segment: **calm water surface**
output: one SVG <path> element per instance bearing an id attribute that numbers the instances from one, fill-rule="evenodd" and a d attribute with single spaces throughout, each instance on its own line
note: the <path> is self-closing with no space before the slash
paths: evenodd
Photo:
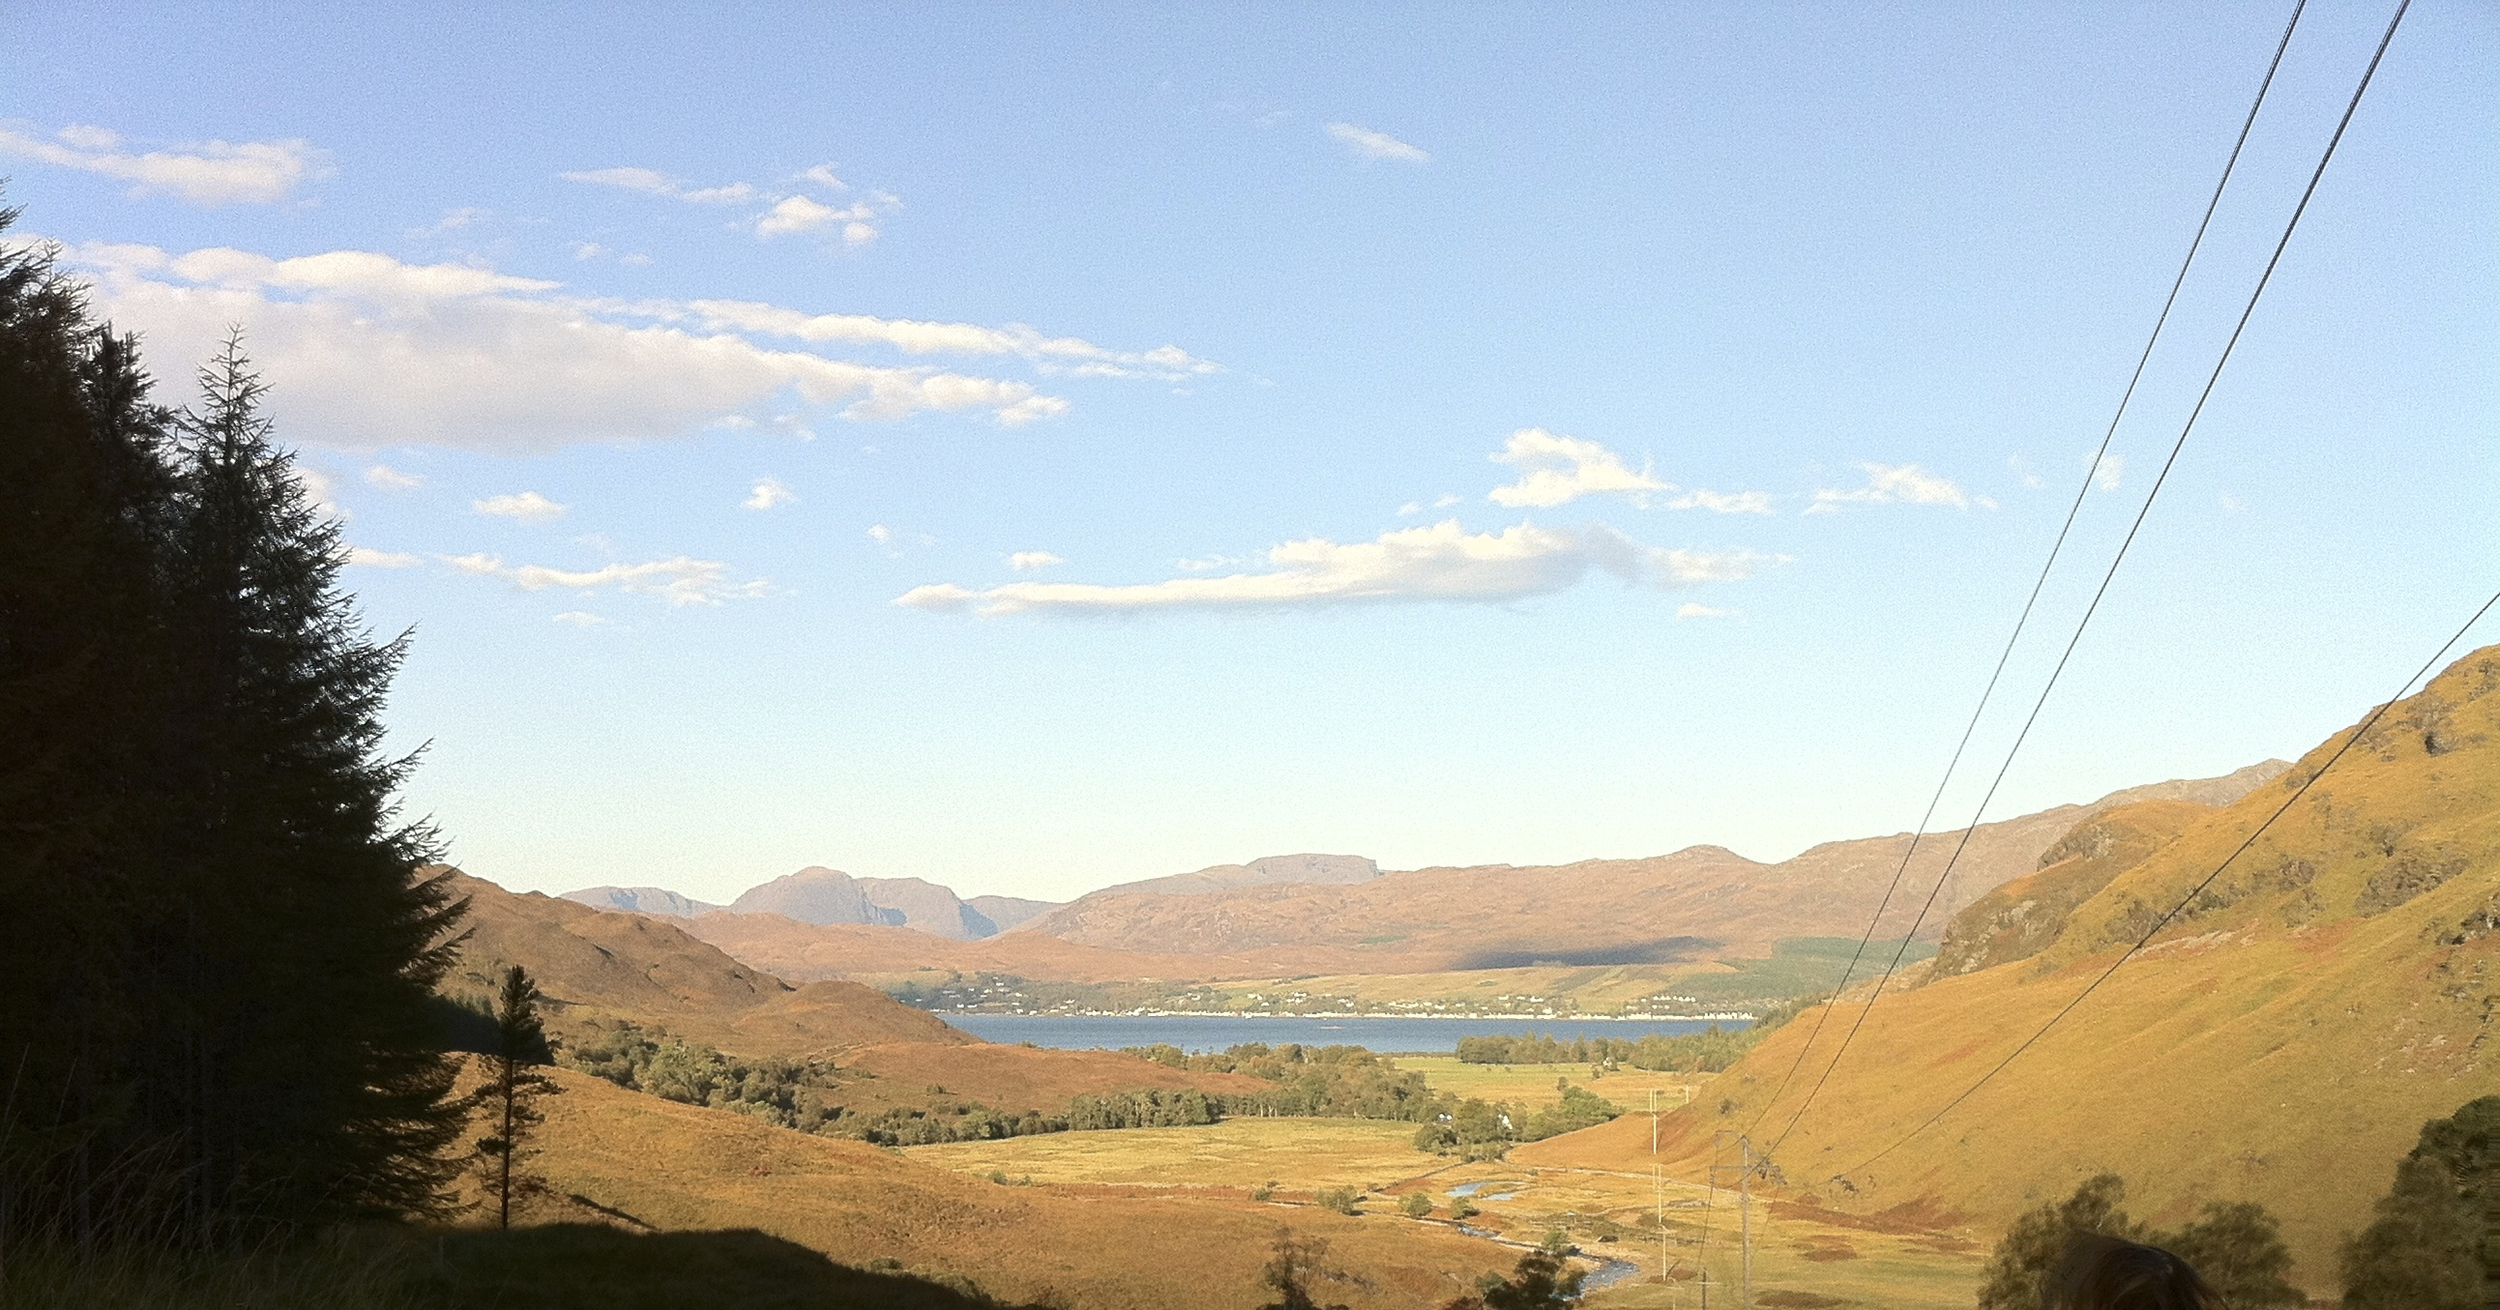
<path id="1" fill-rule="evenodd" d="M 1566 1041 L 1582 1037 L 1635 1041 L 1648 1034 L 1681 1035 L 1705 1031 L 1713 1022 L 1696 1020 L 1619 1021 L 1591 1020 L 1161 1016 L 1043 1016 L 947 1013 L 941 1016 L 949 1023 L 987 1041 L 1069 1049 L 1110 1049 L 1166 1043 L 1192 1053 L 1218 1051 L 1242 1043 L 1364 1046 L 1377 1052 L 1452 1053 L 1462 1036 L 1542 1034 Z M 1743 1021 L 1719 1021 L 1718 1026 L 1731 1029 L 1745 1026 Z"/>

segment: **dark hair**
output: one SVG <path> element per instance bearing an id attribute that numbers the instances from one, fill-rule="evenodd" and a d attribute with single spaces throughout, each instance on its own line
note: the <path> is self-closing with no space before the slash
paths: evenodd
<path id="1" fill-rule="evenodd" d="M 2101 1234 L 2088 1234 L 2076 1240 L 2043 1290 L 2042 1310 L 2225 1310 L 2226 1302 L 2188 1263 L 2168 1251 Z"/>

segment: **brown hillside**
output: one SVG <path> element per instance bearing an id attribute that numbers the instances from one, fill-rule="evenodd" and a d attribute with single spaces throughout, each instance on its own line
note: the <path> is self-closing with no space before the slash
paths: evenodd
<path id="1" fill-rule="evenodd" d="M 902 1042 L 967 1043 L 975 1040 L 932 1016 L 857 984 L 826 982 L 800 988 L 738 962 L 666 920 L 603 911 L 535 893 L 513 894 L 490 882 L 453 871 L 450 887 L 469 902 L 458 962 L 441 990 L 473 996 L 493 995 L 500 973 L 514 962 L 527 968 L 545 992 L 556 1032 L 598 1019 L 626 1019 L 748 1055 L 804 1055 L 869 1044 Z"/>
<path id="2" fill-rule="evenodd" d="M 718 912 L 680 923 L 688 933 L 743 961 L 789 979 L 890 977 L 926 970 L 947 970 L 969 974 L 985 971 L 1077 982 L 1108 982 L 1150 977 L 1238 976 L 1257 972 L 1251 963 L 1099 949 L 1025 931 L 970 941 L 952 941 L 898 926 L 802 923 L 776 914 Z"/>
<path id="3" fill-rule="evenodd" d="M 1252 960 L 1271 972 L 1415 973 L 1524 965 L 1547 959 L 1586 965 L 1659 963 L 1706 953 L 1764 955 L 1782 937 L 1850 934 L 1861 932 L 1911 841 L 1907 834 L 1821 845 L 1779 864 L 1762 864 L 1710 845 L 1645 859 L 1586 861 L 1565 866 L 1436 868 L 1393 873 L 1350 885 L 1275 884 L 1175 896 L 1096 893 L 1027 925 L 1017 936 L 1041 933 L 1105 950 Z M 2043 853 L 2079 821 L 2120 803 L 2167 798 L 2236 798 L 2281 770 L 2277 761 L 2220 778 L 2158 784 L 1977 828 L 1923 937 L 1941 934 L 1947 914 L 2003 883 L 2034 872 Z M 1908 876 L 1933 878 L 1961 837 L 1958 830 L 1922 840 Z M 1904 932 L 1912 910 L 1901 905 L 1883 927 Z"/>
<path id="4" fill-rule="evenodd" d="M 1248 1310 L 1264 1301 L 1257 1274 L 1280 1227 L 1330 1240 L 1330 1262 L 1357 1277 L 1325 1285 L 1324 1299 L 1362 1309 L 1438 1304 L 1466 1289 L 1480 1272 L 1508 1271 L 1518 1253 L 1451 1228 L 1375 1214 L 1349 1219 L 1308 1206 L 1253 1203 L 1230 1188 L 1146 1196 L 1107 1194 L 1100 1188 L 1001 1185 L 939 1169 L 875 1147 L 772 1128 L 728 1111 L 690 1107 L 620 1090 L 589 1077 L 556 1071 L 564 1093 L 547 1099 L 536 1167 L 551 1181 L 551 1196 L 523 1212 L 525 1221 L 585 1220 L 665 1230 L 756 1228 L 860 1267 L 887 1258 L 913 1269 L 958 1275 L 1007 1300 L 1111 1310 L 1158 1310 L 1180 1306 Z"/>
<path id="5" fill-rule="evenodd" d="M 1992 1226 L 2104 1169 L 2127 1177 L 2140 1215 L 2176 1223 L 2207 1199 L 2257 1199 L 2280 1215 L 2307 1284 L 2325 1290 L 2339 1236 L 2362 1225 L 2422 1122 L 2500 1085 L 2490 1041 L 2500 996 L 2500 647 L 2471 654 L 2392 712 L 2183 916 L 2038 1044 L 1931 1130 L 1865 1168 L 1865 1160 L 1918 1127 L 2069 1002 L 2169 905 L 2210 872 L 2291 793 L 2287 778 L 2195 822 L 2081 902 L 2038 954 L 1885 997 L 1817 1101 L 1774 1156 L 1794 1183 L 1832 1197 L 1842 1176 L 1863 1208 L 1919 1203 L 1964 1211 Z M 1764 1145 L 1778 1138 L 1805 1088 L 1795 1084 L 1765 1116 L 1763 1105 L 1813 1031 L 1812 1013 L 1780 1030 L 1665 1124 L 1670 1167 L 1692 1172 L 1710 1158 L 1716 1129 L 1755 1130 Z M 1617 1125 L 1521 1149 L 1523 1160 L 1647 1164 L 1647 1125 Z M 1847 1024 L 1835 1021 L 1816 1045 L 1807 1085 Z M 2301 778 L 2321 767 L 2344 733 L 2295 765 Z"/>
<path id="6" fill-rule="evenodd" d="M 896 1107 L 918 1110 L 941 1101 L 976 1101 L 1001 1110 L 1058 1112 L 1073 1096 L 1152 1088 L 1254 1093 L 1270 1085 L 1237 1075 L 1179 1072 L 1154 1062 L 1110 1052 L 1044 1050 L 982 1043 L 927 1013 L 853 981 L 823 981 L 797 986 L 743 964 L 681 930 L 682 921 L 607 912 L 538 894 L 516 895 L 485 881 L 454 872 L 452 887 L 470 901 L 460 962 L 443 986 L 451 994 L 486 995 L 505 966 L 519 962 L 540 980 L 557 1037 L 587 1038 L 591 1028 L 622 1019 L 746 1056 L 836 1056 L 844 1076 L 842 1103 L 865 1116 Z M 935 940 L 907 928 L 877 930 Z"/>
<path id="7" fill-rule="evenodd" d="M 1928 977 L 1949 977 L 2032 956 L 2056 938 L 2071 911 L 2127 869 L 2143 861 L 2193 823 L 2211 814 L 2211 807 L 2180 801 L 2147 801 L 2112 808 L 2080 824 L 2041 855 L 2039 871 L 2004 884 L 1976 900 L 1952 919 Z"/>

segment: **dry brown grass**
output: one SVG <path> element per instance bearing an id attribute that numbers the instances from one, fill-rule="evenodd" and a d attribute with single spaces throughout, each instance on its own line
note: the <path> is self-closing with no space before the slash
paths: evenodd
<path id="1" fill-rule="evenodd" d="M 1194 1196 L 1155 1198 L 1068 1194 L 1047 1185 L 1004 1186 L 920 1163 L 897 1152 L 772 1128 L 728 1112 L 683 1106 L 620 1090 L 592 1078 L 558 1072 L 565 1092 L 546 1101 L 540 1165 L 555 1195 L 526 1212 L 532 1221 L 601 1221 L 666 1230 L 754 1227 L 857 1266 L 888 1258 L 912 1268 L 960 1274 L 1010 1301 L 1062 1299 L 1070 1306 L 1125 1310 L 1186 1306 L 1222 1310 L 1260 1304 L 1257 1272 L 1282 1226 L 1330 1240 L 1332 1261 L 1357 1278 L 1325 1288 L 1324 1298 L 1363 1309 L 1440 1303 L 1481 1272 L 1508 1269 L 1517 1253 L 1441 1226 L 1379 1216 L 1345 1218 L 1309 1208 Z"/>
<path id="2" fill-rule="evenodd" d="M 2224 893 L 2128 964 L 2044 1040 L 1929 1132 L 1865 1170 L 1864 1159 L 1910 1132 L 2032 1034 L 2112 960 L 2146 905 L 2166 906 L 2208 872 L 2289 794 L 2280 781 L 2197 823 L 2084 902 L 2040 956 L 1885 996 L 1813 1108 L 1777 1153 L 1790 1181 L 1853 1213 L 1918 1202 L 1968 1212 L 1985 1232 L 2102 1170 L 2126 1177 L 2138 1216 L 2175 1225 L 2209 1199 L 2256 1199 L 2282 1218 L 2303 1282 L 2326 1291 L 2339 1237 L 2362 1224 L 2421 1124 L 2494 1087 L 2493 1033 L 2500 998 L 2500 698 L 2500 653 L 2487 649 L 2459 662 L 2349 755 L 2215 887 Z M 1669 1166 L 1689 1178 L 1716 1156 L 1716 1130 L 1749 1128 L 1814 1027 L 1812 1013 L 1778 1031 L 1666 1124 Z M 1521 1162 L 1601 1168 L 1647 1165 L 1648 1125 L 1622 1121 L 1515 1151 Z M 2385 909 L 2392 878 L 2425 868 L 2452 870 L 2448 881 Z M 1808 1086 L 1855 1013 L 1844 1008 L 1805 1065 Z M 1777 1137 L 1805 1088 L 1795 1085 L 1762 1123 L 1759 1142 Z M 2336 743 L 2330 741 L 2296 766 L 2313 771 Z"/>

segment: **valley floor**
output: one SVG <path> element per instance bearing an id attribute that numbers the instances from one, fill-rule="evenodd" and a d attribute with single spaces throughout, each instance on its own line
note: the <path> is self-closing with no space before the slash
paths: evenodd
<path id="1" fill-rule="evenodd" d="M 1739 1198 L 1733 1191 L 1628 1172 L 1493 1162 L 1460 1164 L 1413 1149 L 1413 1124 L 1313 1119 L 1235 1119 L 1205 1127 L 1090 1132 L 908 1148 L 907 1157 L 977 1178 L 1003 1177 L 1065 1192 L 1140 1198 L 1271 1187 L 1280 1222 L 1315 1210 L 1314 1194 L 1338 1186 L 1363 1192 L 1361 1225 L 1398 1236 L 1449 1233 L 1452 1196 L 1465 1193 L 1480 1210 L 1466 1226 L 1515 1244 L 1533 1244 L 1554 1228 L 1564 1228 L 1592 1264 L 1621 1260 L 1635 1267 L 1586 1302 L 1595 1310 L 1701 1306 L 1700 1269 L 1707 1268 L 1713 1298 L 1734 1307 L 1743 1276 Z M 1965 1232 L 1757 1200 L 1751 1209 L 1755 1303 L 1764 1307 L 1894 1310 L 1969 1304 L 1987 1248 Z M 1549 1095 L 1561 1066 L 1458 1066 L 1483 1076 L 1463 1093 L 1518 1099 L 1540 1087 Z M 1399 1199 L 1416 1191 L 1432 1199 L 1433 1217 L 1419 1222 L 1398 1214 Z M 1599 1087 L 1620 1095 L 1611 1077 Z"/>

